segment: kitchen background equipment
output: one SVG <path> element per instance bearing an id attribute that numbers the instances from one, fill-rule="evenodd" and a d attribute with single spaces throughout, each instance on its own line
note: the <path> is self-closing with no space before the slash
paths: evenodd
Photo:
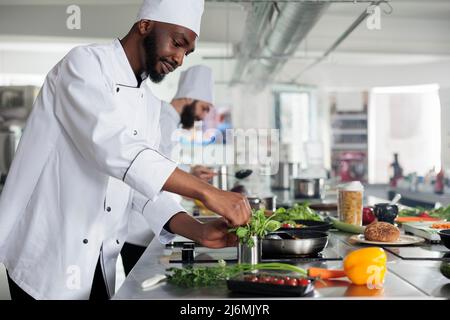
<path id="1" fill-rule="evenodd" d="M 253 172 L 252 170 L 248 169 L 242 169 L 244 170 L 240 170 L 235 173 L 234 176 L 237 179 L 244 179 L 250 176 Z"/>
<path id="2" fill-rule="evenodd" d="M 251 208 L 254 209 L 259 210 L 261 208 L 262 200 L 260 198 L 256 197 L 247 197 L 248 200 Z"/>
<path id="3" fill-rule="evenodd" d="M 266 211 L 270 211 L 273 212 L 277 209 L 276 203 L 277 197 L 276 195 L 272 195 L 272 196 L 262 198 L 261 201 L 261 206 L 264 207 Z"/>
<path id="4" fill-rule="evenodd" d="M 446 229 L 448 230 L 443 230 L 439 231 L 439 234 L 442 242 L 449 250 L 450 248 L 450 229 Z"/>
<path id="5" fill-rule="evenodd" d="M 217 175 L 213 177 L 213 186 L 219 189 L 224 190 L 228 190 L 228 169 L 226 165 L 221 165 L 217 171 Z"/>
<path id="6" fill-rule="evenodd" d="M 0 178 L 2 182 L 5 178 L 8 172 L 18 144 L 20 140 L 24 126 L 32 108 L 33 103 L 39 92 L 39 88 L 32 86 L 1 86 L 0 89 Z"/>
<path id="7" fill-rule="evenodd" d="M 24 122 L 15 120 L 16 121 L 8 121 L 0 122 L 0 175 L 6 175 L 8 172 L 13 159 L 22 134 L 22 131 L 24 126 Z"/>
<path id="8" fill-rule="evenodd" d="M 266 238 L 262 240 L 262 254 L 265 255 L 306 255 L 314 255 L 324 250 L 328 243 L 328 233 L 316 231 L 289 230 L 285 231 L 274 232 L 271 234 L 286 233 L 296 238 L 291 240 L 287 239 L 268 239 Z"/>
<path id="9" fill-rule="evenodd" d="M 438 230 L 436 229 L 431 228 L 431 224 L 432 225 L 439 222 L 432 221 L 434 222 L 414 222 L 402 223 L 402 227 L 405 232 L 405 233 L 415 235 L 423 238 L 431 242 L 432 243 L 439 243 L 441 240 L 439 233 L 438 235 Z"/>
<path id="10" fill-rule="evenodd" d="M 387 222 L 391 224 L 394 224 L 395 219 L 397 216 L 399 211 L 397 205 L 392 205 L 389 203 L 382 203 L 380 204 L 376 204 L 374 207 L 374 213 L 378 221 L 383 222 Z"/>
<path id="11" fill-rule="evenodd" d="M 183 245 L 182 254 L 182 263 L 185 264 L 190 264 L 194 263 L 195 257 L 195 243 L 186 243 Z"/>
<path id="12" fill-rule="evenodd" d="M 385 247 L 384 249 L 401 258 L 404 260 L 420 260 L 441 261 L 445 259 L 448 251 L 443 245 L 435 245 L 426 244 L 419 246 L 389 247 Z"/>
<path id="13" fill-rule="evenodd" d="M 299 178 L 291 178 L 291 189 L 293 199 L 319 199 L 323 197 L 324 179 L 320 178 L 307 179 Z"/>
<path id="14" fill-rule="evenodd" d="M 273 189 L 278 190 L 290 189 L 290 181 L 291 177 L 295 177 L 298 176 L 301 170 L 301 166 L 300 163 L 289 163 L 281 162 L 278 169 L 277 173 L 271 176 L 271 185 Z"/>

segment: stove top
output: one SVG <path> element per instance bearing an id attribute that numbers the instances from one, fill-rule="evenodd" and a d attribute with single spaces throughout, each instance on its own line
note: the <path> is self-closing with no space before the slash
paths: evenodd
<path id="1" fill-rule="evenodd" d="M 228 262 L 237 262 L 237 248 L 211 249 L 200 247 L 195 249 L 195 254 L 194 263 L 215 263 L 221 260 Z M 343 258 L 331 247 L 326 247 L 321 253 L 310 256 L 288 256 L 284 255 L 280 256 L 272 256 L 262 255 L 262 262 L 298 262 L 321 261 L 325 261 L 342 260 Z M 181 251 L 178 249 L 174 249 L 170 257 L 169 263 L 183 263 Z"/>
<path id="2" fill-rule="evenodd" d="M 439 261 L 446 260 L 450 260 L 450 250 L 445 247 L 446 246 L 440 245 L 426 245 L 428 246 L 414 247 L 385 247 L 384 249 L 401 258 L 405 260 L 434 260 Z"/>

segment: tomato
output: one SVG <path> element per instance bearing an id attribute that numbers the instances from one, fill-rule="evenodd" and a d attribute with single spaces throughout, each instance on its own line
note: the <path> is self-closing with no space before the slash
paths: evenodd
<path id="1" fill-rule="evenodd" d="M 254 282 L 258 282 L 259 280 L 257 276 L 247 276 L 243 279 L 245 279 L 245 281 Z"/>
<path id="2" fill-rule="evenodd" d="M 367 225 L 373 222 L 376 218 L 374 214 L 373 208 L 371 207 L 364 207 L 363 210 L 363 225 Z"/>
<path id="3" fill-rule="evenodd" d="M 289 281 L 291 278 L 289 276 L 285 276 L 283 279 L 286 281 Z"/>
<path id="4" fill-rule="evenodd" d="M 288 280 L 287 280 L 286 284 L 290 286 L 297 286 L 298 284 L 298 283 L 297 279 L 293 278 Z"/>
<path id="5" fill-rule="evenodd" d="M 284 285 L 285 284 L 285 280 L 280 278 L 274 278 L 274 281 L 273 279 L 272 284 L 280 285 Z"/>
<path id="6" fill-rule="evenodd" d="M 298 285 L 301 286 L 308 286 L 310 283 L 311 282 L 307 279 L 303 278 L 298 280 Z"/>
<path id="7" fill-rule="evenodd" d="M 294 227 L 290 224 L 285 223 L 281 225 L 283 226 L 281 227 L 286 228 L 290 228 Z"/>
<path id="8" fill-rule="evenodd" d="M 262 276 L 260 277 L 258 282 L 263 283 L 270 283 L 272 281 L 272 277 L 266 276 Z"/>
<path id="9" fill-rule="evenodd" d="M 420 213 L 419 216 L 419 217 L 424 218 L 430 218 L 430 216 L 428 212 L 426 211 L 424 211 Z"/>

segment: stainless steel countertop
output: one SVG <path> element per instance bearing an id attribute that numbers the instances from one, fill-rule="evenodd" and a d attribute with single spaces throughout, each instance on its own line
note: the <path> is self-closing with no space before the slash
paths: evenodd
<path id="1" fill-rule="evenodd" d="M 293 299 L 444 299 L 450 299 L 450 280 L 445 278 L 439 271 L 440 261 L 414 260 L 415 261 L 404 260 L 386 250 L 388 258 L 387 270 L 384 287 L 380 290 L 370 290 L 363 286 L 352 285 L 347 281 L 328 281 L 326 287 L 317 285 L 313 297 L 307 298 L 289 298 Z M 149 246 L 116 294 L 112 299 L 248 299 L 269 299 L 264 297 L 237 295 L 228 291 L 226 286 L 212 288 L 190 289 L 177 288 L 164 282 L 146 291 L 141 289 L 141 282 L 157 274 L 164 274 L 167 267 L 181 267 L 181 264 L 169 263 L 169 258 L 172 253 L 172 249 L 167 249 L 156 238 Z M 329 244 L 327 248 L 331 246 L 342 258 L 350 251 L 362 247 L 347 241 L 351 235 L 336 231 L 331 231 Z M 342 268 L 342 261 L 315 261 L 296 264 L 304 269 L 312 266 L 334 268 Z M 386 200 L 368 196 L 365 200 L 365 205 L 372 205 L 379 202 L 386 202 Z M 278 204 L 289 199 L 289 192 L 275 192 L 278 197 Z M 335 202 L 335 197 L 331 194 L 324 202 L 330 203 Z"/>
<path id="2" fill-rule="evenodd" d="M 359 299 L 363 298 L 378 299 L 411 299 L 450 298 L 450 281 L 441 275 L 439 268 L 440 262 L 432 261 L 405 261 L 388 252 L 388 258 L 386 280 L 382 290 L 370 290 L 363 286 L 355 286 L 346 281 L 333 281 L 327 282 L 327 287 L 317 286 L 313 297 L 305 298 L 288 298 L 293 299 Z M 140 286 L 143 281 L 157 274 L 164 274 L 167 267 L 181 267 L 181 264 L 169 264 L 169 260 L 172 250 L 167 248 L 154 239 L 114 297 L 112 299 L 248 299 L 267 299 L 267 297 L 262 297 L 239 295 L 229 292 L 225 286 L 221 287 L 194 289 L 177 288 L 164 282 L 146 291 L 142 290 Z M 346 242 L 349 235 L 333 231 L 330 234 L 330 241 L 337 252 L 342 256 L 355 247 Z M 305 263 L 299 263 L 298 266 L 305 268 L 312 266 L 335 268 L 342 268 L 342 261 L 316 261 Z"/>

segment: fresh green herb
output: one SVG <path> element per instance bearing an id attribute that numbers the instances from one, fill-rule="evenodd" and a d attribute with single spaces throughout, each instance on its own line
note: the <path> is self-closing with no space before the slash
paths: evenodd
<path id="1" fill-rule="evenodd" d="M 222 259 L 217 266 L 207 267 L 194 267 L 190 266 L 183 268 L 170 268 L 166 270 L 168 272 L 167 276 L 168 282 L 177 286 L 191 288 L 217 286 L 224 284 L 227 279 L 232 278 L 240 274 L 254 270 L 275 271 L 287 271 L 298 274 L 304 277 L 307 277 L 307 271 L 293 265 L 282 263 L 262 263 L 254 265 L 246 264 L 238 264 L 227 266 L 225 262 Z"/>
<path id="2" fill-rule="evenodd" d="M 290 208 L 286 209 L 284 208 L 280 208 L 276 210 L 276 215 L 275 220 L 283 222 L 284 221 L 300 220 L 304 220 L 323 221 L 322 217 L 312 209 L 309 206 L 309 202 L 300 203 L 294 204 L 294 206 Z"/>
<path id="3" fill-rule="evenodd" d="M 260 239 L 263 239 L 268 233 L 273 232 L 279 229 L 282 224 L 278 221 L 273 220 L 277 214 L 275 213 L 269 217 L 265 217 L 265 211 L 262 209 L 258 210 L 253 210 L 251 219 L 247 225 L 232 229 L 229 230 L 229 232 L 235 232 L 241 244 L 246 244 L 251 247 L 255 245 L 252 237 L 256 236 Z"/>

